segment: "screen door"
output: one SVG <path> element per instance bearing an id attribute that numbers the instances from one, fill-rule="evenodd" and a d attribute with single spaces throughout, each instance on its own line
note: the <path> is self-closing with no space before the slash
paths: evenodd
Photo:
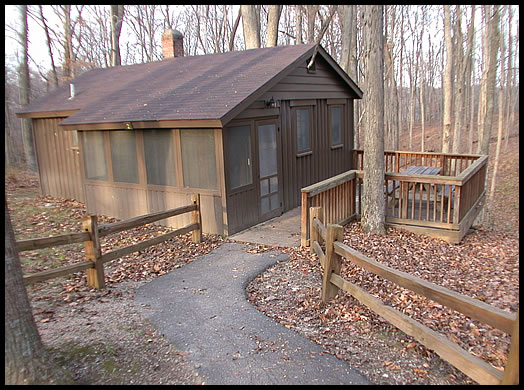
<path id="1" fill-rule="evenodd" d="M 278 142 L 278 135 L 276 123 L 257 123 L 258 149 L 259 170 L 260 202 L 260 213 L 261 219 L 267 219 L 281 214 L 280 184 L 279 175 Z"/>

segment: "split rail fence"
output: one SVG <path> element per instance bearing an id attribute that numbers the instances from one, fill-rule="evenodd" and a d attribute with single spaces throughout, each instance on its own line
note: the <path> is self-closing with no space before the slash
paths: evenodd
<path id="1" fill-rule="evenodd" d="M 198 244 L 201 240 L 201 228 L 200 199 L 199 194 L 192 194 L 191 199 L 191 204 L 186 206 L 140 216 L 126 220 L 98 226 L 96 215 L 87 216 L 82 219 L 82 228 L 83 232 L 73 233 L 50 237 L 16 241 L 18 252 L 54 247 L 62 245 L 84 242 L 86 261 L 80 262 L 65 266 L 28 275 L 24 275 L 23 279 L 25 285 L 47 280 L 77 272 L 87 270 L 87 282 L 90 287 L 101 289 L 105 287 L 104 274 L 104 264 L 110 261 L 157 244 L 177 236 L 192 232 L 192 241 Z M 191 224 L 154 238 L 143 241 L 133 245 L 102 254 L 101 250 L 100 239 L 105 236 L 189 212 L 192 213 Z"/>
<path id="2" fill-rule="evenodd" d="M 407 334 L 434 351 L 445 360 L 480 384 L 519 384 L 519 314 L 512 314 L 485 303 L 381 264 L 352 249 L 343 243 L 343 227 L 335 224 L 323 224 L 322 207 L 311 207 L 310 212 L 311 252 L 316 253 L 323 268 L 322 287 L 322 300 L 328 301 L 336 296 L 340 289 L 346 291 L 367 307 Z M 505 371 L 501 372 L 490 364 L 466 351 L 442 335 L 423 325 L 393 308 L 384 304 L 378 299 L 361 288 L 343 279 L 340 275 L 343 257 L 370 272 L 389 280 L 398 285 L 439 303 L 481 322 L 485 323 L 511 335 L 511 344 Z M 322 248 L 321 242 L 325 244 L 325 252 Z"/>

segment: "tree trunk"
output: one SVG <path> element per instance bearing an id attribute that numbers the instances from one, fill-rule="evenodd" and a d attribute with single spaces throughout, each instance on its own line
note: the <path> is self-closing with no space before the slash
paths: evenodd
<path id="1" fill-rule="evenodd" d="M 244 38 L 246 49 L 260 48 L 260 31 L 257 12 L 255 5 L 241 5 L 242 20 L 243 28 Z"/>
<path id="2" fill-rule="evenodd" d="M 444 33 L 446 52 L 446 60 L 444 72 L 443 85 L 444 100 L 443 103 L 443 119 L 442 142 L 442 148 L 441 146 L 442 153 L 449 153 L 450 145 L 450 136 L 452 123 L 451 116 L 452 92 L 452 74 L 453 52 L 453 46 L 451 36 L 451 30 L 450 5 L 444 5 Z"/>
<path id="3" fill-rule="evenodd" d="M 498 118 L 498 128 L 496 150 L 490 188 L 487 207 L 488 224 L 493 224 L 494 220 L 494 212 L 493 208 L 496 183 L 496 179 L 498 168 L 503 133 L 505 112 L 504 107 L 505 103 L 504 94 L 505 75 L 504 66 L 500 66 L 500 84 L 499 95 Z M 501 58 L 504 58 L 505 51 L 503 34 L 501 34 L 500 42 Z"/>
<path id="4" fill-rule="evenodd" d="M 453 131 L 452 153 L 460 153 L 460 146 L 463 117 L 464 94 L 466 86 L 465 83 L 465 62 L 467 59 L 463 52 L 463 37 L 461 24 L 462 18 L 460 5 L 456 5 L 457 22 L 457 26 L 456 30 L 457 34 L 456 39 L 455 71 L 456 72 L 455 95 L 454 93 L 455 100 L 454 109 L 455 107 Z"/>
<path id="5" fill-rule="evenodd" d="M 283 5 L 269 5 L 268 15 L 267 34 L 267 38 L 266 47 L 272 47 L 277 46 L 278 38 L 278 30 L 279 22 L 282 10 Z"/>
<path id="6" fill-rule="evenodd" d="M 124 12 L 124 5 L 110 5 L 111 15 L 111 67 L 120 66 L 121 64 L 120 46 L 119 39 L 121 31 L 122 23 Z"/>
<path id="7" fill-rule="evenodd" d="M 20 16 L 21 26 L 20 39 L 22 47 L 21 57 L 19 67 L 19 83 L 20 105 L 23 107 L 30 103 L 30 78 L 28 60 L 28 36 L 27 13 L 27 5 L 20 5 Z M 36 163 L 33 139 L 32 123 L 30 118 L 21 118 L 25 160 L 26 164 L 26 169 L 33 172 L 36 172 Z"/>
<path id="8" fill-rule="evenodd" d="M 71 376 L 53 364 L 42 344 L 34 319 L 23 281 L 22 271 L 16 247 L 14 234 L 10 219 L 6 199 L 5 204 L 5 298 L 5 384 L 58 384 L 73 383 Z"/>
<path id="9" fill-rule="evenodd" d="M 495 5 L 493 12 L 489 12 L 491 7 L 486 5 L 485 7 L 488 33 L 487 38 L 488 50 L 488 54 L 485 80 L 486 86 L 484 90 L 485 95 L 480 98 L 484 100 L 480 114 L 482 121 L 482 126 L 480 129 L 481 133 L 478 145 L 477 153 L 489 155 L 489 144 L 491 132 L 494 106 L 494 99 L 496 78 L 497 58 L 497 54 L 499 46 L 499 31 L 498 27 L 499 21 L 499 5 Z"/>
<path id="10" fill-rule="evenodd" d="M 302 33 L 302 21 L 303 17 L 302 10 L 303 5 L 296 5 L 296 31 L 295 44 L 303 44 Z"/>
<path id="11" fill-rule="evenodd" d="M 54 60 L 54 58 L 52 50 L 51 40 L 49 32 L 49 30 L 46 19 L 43 14 L 43 9 L 42 5 L 39 5 L 39 12 L 41 21 L 44 28 L 44 31 L 46 36 L 46 40 L 48 48 L 48 51 L 51 63 L 51 67 L 53 79 L 53 84 L 54 88 L 58 88 L 58 77 Z"/>
<path id="12" fill-rule="evenodd" d="M 364 158 L 363 162 L 364 174 L 364 179 L 362 199 L 362 215 L 361 224 L 364 231 L 379 234 L 385 234 L 384 168 L 384 55 L 383 6 L 365 5 L 363 9 L 362 23 L 363 27 L 363 48 L 366 73 L 365 78 L 365 92 L 363 102 L 364 112 L 363 117 L 364 141 Z"/>

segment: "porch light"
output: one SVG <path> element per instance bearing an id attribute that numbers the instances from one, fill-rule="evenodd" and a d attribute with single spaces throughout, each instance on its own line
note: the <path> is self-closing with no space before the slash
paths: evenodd
<path id="1" fill-rule="evenodd" d="M 265 101 L 265 103 L 266 107 L 271 108 L 276 108 L 277 106 L 277 102 L 272 96 L 271 99 Z"/>
<path id="2" fill-rule="evenodd" d="M 131 122 L 124 122 L 125 128 L 128 130 L 132 130 L 133 128 Z"/>

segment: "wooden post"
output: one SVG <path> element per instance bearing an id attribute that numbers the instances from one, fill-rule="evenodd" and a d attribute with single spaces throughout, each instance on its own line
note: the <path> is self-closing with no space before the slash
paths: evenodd
<path id="1" fill-rule="evenodd" d="M 315 217 L 316 218 L 323 222 L 322 213 L 322 208 L 320 207 L 310 207 L 309 217 L 310 245 L 310 252 L 315 254 L 313 245 L 314 241 L 319 241 L 319 234 L 313 223 Z"/>
<path id="2" fill-rule="evenodd" d="M 83 217 L 82 222 L 82 230 L 90 233 L 90 241 L 84 241 L 85 252 L 87 260 L 94 262 L 94 268 L 87 269 L 87 282 L 90 287 L 97 289 L 101 289 L 105 288 L 104 265 L 99 261 L 101 257 L 101 251 L 98 233 L 97 218 L 96 214 Z"/>
<path id="3" fill-rule="evenodd" d="M 341 256 L 335 253 L 334 246 L 335 241 L 343 242 L 343 227 L 339 225 L 331 224 L 327 226 L 326 255 L 322 286 L 322 294 L 321 298 L 325 302 L 329 301 L 337 295 L 339 287 L 331 283 L 330 279 L 332 273 L 339 275 L 341 268 Z"/>
<path id="4" fill-rule="evenodd" d="M 202 225 L 200 209 L 200 193 L 196 193 L 191 195 L 191 200 L 193 204 L 197 205 L 197 209 L 193 211 L 192 212 L 191 216 L 192 220 L 192 223 L 198 223 L 199 227 L 197 230 L 193 230 L 192 233 L 192 241 L 195 243 L 199 243 L 201 242 L 202 234 Z"/>
<path id="5" fill-rule="evenodd" d="M 307 192 L 302 192 L 301 195 L 301 247 L 305 247 L 309 246 L 308 223 L 309 200 Z"/>
<path id="6" fill-rule="evenodd" d="M 519 311 L 517 311 L 517 316 L 513 326 L 511 343 L 507 363 L 505 369 L 503 378 L 500 384 L 507 385 L 512 385 L 519 384 Z"/>

